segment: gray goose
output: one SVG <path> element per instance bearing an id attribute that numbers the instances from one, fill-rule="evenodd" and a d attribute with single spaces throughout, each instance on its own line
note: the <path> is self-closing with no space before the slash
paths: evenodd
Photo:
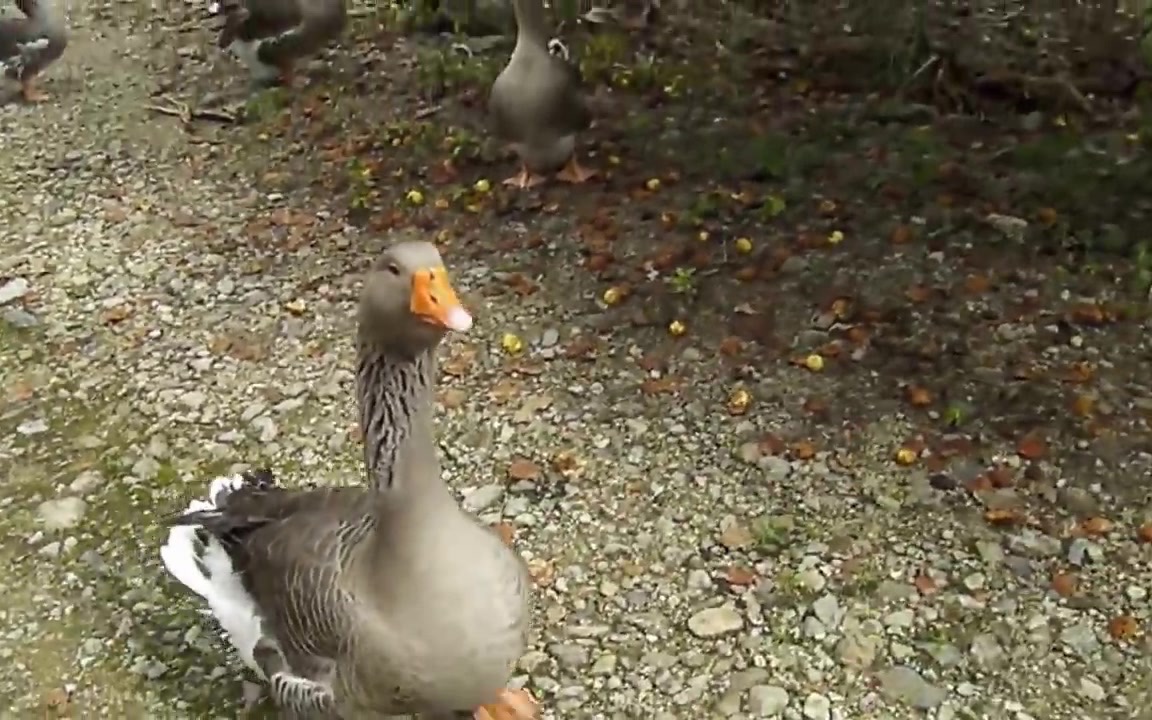
<path id="1" fill-rule="evenodd" d="M 292 717 L 359 718 L 418 713 L 434 720 L 536 718 L 537 705 L 528 692 L 505 689 L 513 668 L 526 646 L 530 609 L 530 583 L 524 563 L 498 536 L 460 508 L 441 476 L 433 428 L 433 396 L 437 370 L 435 349 L 448 330 L 467 331 L 472 321 L 457 299 L 434 245 L 407 241 L 385 251 L 366 277 L 359 313 L 357 390 L 369 487 L 283 488 L 267 470 L 213 480 L 205 499 L 193 501 L 184 512 L 168 520 L 171 527 L 160 556 L 171 575 L 203 599 L 245 664 L 263 678 L 275 703 Z"/>
<path id="2" fill-rule="evenodd" d="M 62 55 L 67 45 L 67 33 L 63 17 L 52 4 L 52 0 L 15 0 L 15 5 L 26 17 L 0 19 L 0 68 L 5 76 L 20 83 L 22 98 L 28 102 L 39 102 L 47 99 L 47 95 L 37 87 L 36 81 L 39 74 Z"/>
<path id="3" fill-rule="evenodd" d="M 277 84 L 292 86 L 294 79 L 294 66 L 298 59 L 317 52 L 342 34 L 348 18 L 343 0 L 221 0 L 215 8 L 224 19 L 217 45 L 232 54 L 247 67 L 253 80 L 259 84 Z"/>
<path id="4" fill-rule="evenodd" d="M 495 134 L 510 144 L 520 159 L 521 171 L 503 182 L 518 188 L 530 188 L 544 181 L 542 175 L 556 172 L 559 179 L 574 183 L 582 183 L 595 176 L 595 172 L 579 165 L 575 154 L 576 136 L 591 126 L 592 113 L 582 88 L 579 70 L 563 58 L 552 55 L 549 49 L 549 30 L 543 0 L 513 0 L 517 29 L 516 44 L 508 62 L 492 85 L 488 105 L 488 111 Z"/>

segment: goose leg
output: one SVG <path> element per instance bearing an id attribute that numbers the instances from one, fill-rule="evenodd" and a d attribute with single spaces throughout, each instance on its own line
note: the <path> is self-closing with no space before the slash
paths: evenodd
<path id="1" fill-rule="evenodd" d="M 537 720 L 539 716 L 538 704 L 530 692 L 524 689 L 515 690 L 505 689 L 501 693 L 497 702 L 480 707 L 470 716 L 471 720 Z"/>
<path id="2" fill-rule="evenodd" d="M 286 60 L 279 64 L 280 73 L 278 80 L 279 84 L 286 88 L 292 88 L 295 84 L 295 69 L 291 60 Z"/>
<path id="3" fill-rule="evenodd" d="M 597 175 L 596 171 L 582 166 L 579 164 L 575 155 L 573 155 L 563 169 L 556 175 L 557 179 L 574 184 L 581 184 L 586 182 Z"/>
<path id="4" fill-rule="evenodd" d="M 26 77 L 21 82 L 21 96 L 24 101 L 30 103 L 38 103 L 48 100 L 48 95 L 37 87 L 34 77 Z"/>
<path id="5" fill-rule="evenodd" d="M 503 181 L 505 185 L 507 185 L 521 189 L 528 189 L 536 186 L 544 182 L 545 178 L 540 176 L 534 175 L 529 171 L 526 165 L 522 163 L 520 171 L 515 175 Z"/>

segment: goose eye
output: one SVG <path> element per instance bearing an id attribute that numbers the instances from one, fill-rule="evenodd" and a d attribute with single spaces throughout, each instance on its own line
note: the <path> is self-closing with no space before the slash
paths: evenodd
<path id="1" fill-rule="evenodd" d="M 387 268 L 388 272 L 396 276 L 400 276 L 400 271 L 399 267 L 394 263 L 390 263 Z"/>

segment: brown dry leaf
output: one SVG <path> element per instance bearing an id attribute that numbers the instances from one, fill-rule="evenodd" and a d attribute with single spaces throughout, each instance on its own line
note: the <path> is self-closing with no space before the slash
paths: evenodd
<path id="1" fill-rule="evenodd" d="M 727 357 L 734 357 L 740 354 L 744 349 L 744 341 L 740 338 L 736 336 L 728 336 L 720 342 L 718 348 L 720 353 Z"/>
<path id="2" fill-rule="evenodd" d="M 464 376 L 473 363 L 476 357 L 476 350 L 468 348 L 463 348 L 454 353 L 440 365 L 443 372 L 448 375 L 458 377 Z"/>
<path id="3" fill-rule="evenodd" d="M 895 245 L 901 245 L 909 243 L 912 239 L 913 235 L 912 229 L 908 225 L 900 224 L 895 227 L 892 232 L 890 238 L 890 242 Z"/>
<path id="4" fill-rule="evenodd" d="M 758 267 L 749 265 L 740 268 L 734 273 L 734 277 L 741 282 L 750 282 L 754 280 L 758 277 L 759 271 Z"/>
<path id="5" fill-rule="evenodd" d="M 758 448 L 762 454 L 779 456 L 786 451 L 787 447 L 785 441 L 776 435 L 770 433 L 763 436 L 758 443 Z"/>
<path id="6" fill-rule="evenodd" d="M 528 564 L 529 573 L 536 585 L 540 587 L 548 587 L 554 582 L 556 573 L 554 563 L 540 558 L 533 558 Z"/>
<path id="7" fill-rule="evenodd" d="M 730 550 L 738 550 L 751 546 L 754 541 L 752 534 L 748 528 L 742 524 L 737 522 L 733 522 L 721 531 L 719 541 L 723 546 Z"/>
<path id="8" fill-rule="evenodd" d="M 535 481 L 541 476 L 541 468 L 535 463 L 525 458 L 517 458 L 510 463 L 507 469 L 507 474 L 509 478 L 515 481 Z"/>
<path id="9" fill-rule="evenodd" d="M 34 396 L 35 391 L 32 385 L 28 382 L 24 380 L 18 380 L 8 387 L 6 392 L 6 396 L 10 402 L 24 402 L 30 399 Z"/>
<path id="10" fill-rule="evenodd" d="M 813 443 L 808 440 L 802 440 L 793 444 L 791 450 L 792 454 L 796 459 L 803 460 L 808 460 L 813 458 L 816 453 L 816 449 Z"/>
<path id="11" fill-rule="evenodd" d="M 965 484 L 966 489 L 973 494 L 977 494 L 990 491 L 993 487 L 991 480 L 987 474 L 981 474 L 967 481 Z"/>
<path id="12" fill-rule="evenodd" d="M 467 393 L 457 388 L 443 388 L 438 394 L 438 399 L 441 406 L 447 409 L 455 409 L 461 407 L 467 398 Z"/>
<path id="13" fill-rule="evenodd" d="M 501 405 L 506 404 L 514 398 L 519 398 L 522 392 L 520 383 L 513 380 L 504 379 L 500 381 L 489 390 L 489 397 L 493 402 Z"/>
<path id="14" fill-rule="evenodd" d="M 916 462 L 920 454 L 913 448 L 905 446 L 898 449 L 895 455 L 895 460 L 898 464 L 906 466 L 911 465 Z"/>
<path id="15" fill-rule="evenodd" d="M 70 712 L 71 694 L 66 688 L 54 688 L 46 693 L 44 697 L 43 704 L 45 711 L 45 717 L 50 718 L 55 717 L 59 718 L 68 716 Z"/>
<path id="16" fill-rule="evenodd" d="M 757 575 L 751 570 L 744 566 L 736 565 L 728 568 L 725 573 L 725 579 L 731 586 L 749 586 L 755 584 L 757 580 Z"/>
<path id="17" fill-rule="evenodd" d="M 1047 445 L 1045 439 L 1036 434 L 1032 433 L 1025 436 L 1018 441 L 1016 449 L 1018 455 L 1024 459 L 1033 460 L 1043 459 L 1047 454 Z"/>
<path id="18" fill-rule="evenodd" d="M 1137 620 L 1133 617 L 1129 615 L 1119 615 L 1108 621 L 1108 632 L 1115 640 L 1130 640 L 1138 634 L 1140 629 Z"/>
<path id="19" fill-rule="evenodd" d="M 111 325 L 119 323 L 130 317 L 133 313 L 133 307 L 125 302 L 105 309 L 101 314 L 100 318 L 102 323 L 106 325 Z"/>
<path id="20" fill-rule="evenodd" d="M 939 589 L 936 583 L 928 574 L 918 574 L 913 582 L 914 585 L 921 594 L 926 596 L 934 594 Z"/>
<path id="21" fill-rule="evenodd" d="M 673 378 L 669 377 L 655 379 L 651 378 L 644 380 L 641 384 L 641 392 L 646 395 L 655 395 L 673 393 L 678 389 L 679 382 Z"/>
<path id="22" fill-rule="evenodd" d="M 988 276 L 978 275 L 970 275 L 965 279 L 964 286 L 966 291 L 971 294 L 983 294 L 989 290 L 991 284 Z"/>
<path id="23" fill-rule="evenodd" d="M 1059 213 L 1054 209 L 1050 207 L 1046 207 L 1039 210 L 1036 216 L 1038 221 L 1043 225 L 1050 227 L 1054 225 L 1059 218 Z"/>
<path id="24" fill-rule="evenodd" d="M 1094 516 L 1085 520 L 1081 523 L 1080 528 L 1084 535 L 1091 536 L 1101 536 L 1109 533 L 1113 527 L 1113 523 L 1106 518 L 1099 516 Z"/>
<path id="25" fill-rule="evenodd" d="M 912 406 L 920 408 L 926 407 L 932 404 L 933 400 L 933 396 L 930 390 L 921 386 L 912 385 L 907 387 L 906 394 L 909 402 Z"/>
<path id="26" fill-rule="evenodd" d="M 1081 303 L 1073 307 L 1070 313 L 1070 318 L 1073 323 L 1092 326 L 1097 326 L 1105 324 L 1109 319 L 1108 315 L 1100 305 L 1092 303 Z"/>
<path id="27" fill-rule="evenodd" d="M 589 336 L 580 336 L 568 343 L 564 349 L 564 354 L 565 358 L 573 360 L 595 360 L 597 356 L 598 344 L 596 340 Z"/>
<path id="28" fill-rule="evenodd" d="M 596 253 L 589 256 L 585 262 L 585 267 L 590 271 L 598 273 L 605 271 L 612 264 L 612 256 L 607 253 Z"/>
<path id="29" fill-rule="evenodd" d="M 909 288 L 905 291 L 905 297 L 911 302 L 919 304 L 925 302 L 930 297 L 931 293 L 930 289 L 928 287 L 921 285 L 917 285 Z"/>
<path id="30" fill-rule="evenodd" d="M 1076 593 L 1078 586 L 1078 580 L 1076 576 L 1072 574 L 1058 571 L 1053 575 L 1051 583 L 1052 590 L 1057 594 L 1064 598 L 1072 597 Z"/>
<path id="31" fill-rule="evenodd" d="M 1011 487 L 1015 484 L 1014 472 L 1009 468 L 1005 466 L 998 466 L 993 468 L 987 473 L 987 477 L 992 487 L 1000 489 Z"/>
<path id="32" fill-rule="evenodd" d="M 505 522 L 499 522 L 491 527 L 507 546 L 512 547 L 515 539 L 515 528 L 511 523 Z"/>
<path id="33" fill-rule="evenodd" d="M 1095 370 L 1094 366 L 1086 362 L 1078 362 L 1070 366 L 1064 374 L 1063 379 L 1067 382 L 1079 384 L 1085 384 L 1092 381 L 1095 375 Z"/>
<path id="34" fill-rule="evenodd" d="M 519 296 L 524 297 L 531 295 L 538 291 L 539 287 L 536 283 L 520 273 L 513 273 L 505 279 L 505 284 Z"/>
<path id="35" fill-rule="evenodd" d="M 1148 543 L 1152 543 L 1152 523 L 1148 523 L 1140 527 L 1137 532 L 1137 537 L 1143 542 Z"/>
<path id="36" fill-rule="evenodd" d="M 1074 398 L 1072 403 L 1071 410 L 1075 415 L 1082 417 L 1089 417 L 1093 415 L 1095 408 L 1095 398 L 1089 395 L 1081 394 L 1077 394 Z"/>
<path id="37" fill-rule="evenodd" d="M 1022 516 L 1017 510 L 1006 508 L 995 508 L 985 511 L 984 517 L 987 522 L 993 525 L 1000 526 L 1004 526 L 1016 524 L 1023 520 Z"/>

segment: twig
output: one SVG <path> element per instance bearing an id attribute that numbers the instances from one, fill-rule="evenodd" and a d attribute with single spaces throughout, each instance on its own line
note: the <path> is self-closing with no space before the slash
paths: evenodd
<path id="1" fill-rule="evenodd" d="M 416 120 L 420 120 L 425 119 L 433 115 L 438 113 L 443 109 L 443 105 L 438 104 L 428 107 L 422 108 L 415 113 L 414 118 Z"/>
<path id="2" fill-rule="evenodd" d="M 186 103 L 172 98 L 167 95 L 160 97 L 161 102 L 150 104 L 147 109 L 153 112 L 179 118 L 182 124 L 189 125 L 196 120 L 214 121 L 226 124 L 236 124 L 239 119 L 236 113 L 227 110 L 207 108 L 192 108 Z"/>

